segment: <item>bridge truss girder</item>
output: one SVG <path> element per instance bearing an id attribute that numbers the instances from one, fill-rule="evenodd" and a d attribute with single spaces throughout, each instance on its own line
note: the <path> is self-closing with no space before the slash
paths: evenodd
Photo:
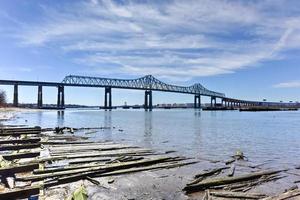
<path id="1" fill-rule="evenodd" d="M 63 84 L 70 85 L 84 86 L 107 87 L 117 88 L 132 89 L 154 90 L 158 91 L 171 92 L 183 93 L 201 95 L 208 96 L 221 97 L 219 98 L 225 97 L 225 94 L 213 91 L 207 89 L 199 83 L 187 87 L 167 84 L 157 79 L 151 75 L 148 75 L 140 78 L 134 79 L 117 79 L 105 78 L 95 77 L 83 76 L 69 75 L 64 78 L 62 82 Z"/>

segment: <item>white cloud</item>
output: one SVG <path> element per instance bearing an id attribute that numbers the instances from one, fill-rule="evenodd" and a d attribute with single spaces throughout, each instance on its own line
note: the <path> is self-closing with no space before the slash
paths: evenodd
<path id="1" fill-rule="evenodd" d="M 152 74 L 164 77 L 176 79 L 180 77 L 210 76 L 222 74 L 233 73 L 241 69 L 258 66 L 265 61 L 283 58 L 281 52 L 289 49 L 300 48 L 300 15 L 297 9 L 298 5 L 288 5 L 280 1 L 257 1 L 256 3 L 243 1 L 209 0 L 193 0 L 187 1 L 175 0 L 155 2 L 139 3 L 135 1 L 130 1 L 119 3 L 107 0 L 93 0 L 68 4 L 64 4 L 59 8 L 53 7 L 44 9 L 44 15 L 38 20 L 33 23 L 22 23 L 14 34 L 23 45 L 34 46 L 50 45 L 68 55 L 77 54 L 73 58 L 74 62 L 81 64 L 83 71 L 93 70 L 100 74 L 114 73 L 132 75 L 139 75 Z M 286 14 L 290 9 L 292 14 Z"/>
<path id="2" fill-rule="evenodd" d="M 273 87 L 278 88 L 300 88 L 300 80 L 296 80 L 296 81 L 285 82 L 279 83 L 274 85 Z"/>

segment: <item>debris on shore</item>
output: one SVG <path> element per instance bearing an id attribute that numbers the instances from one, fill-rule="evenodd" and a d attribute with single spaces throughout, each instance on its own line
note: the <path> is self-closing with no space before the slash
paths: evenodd
<path id="1" fill-rule="evenodd" d="M 121 144 L 109 141 L 90 141 L 85 137 L 73 135 L 73 133 L 80 130 L 85 130 L 94 131 L 98 129 L 105 129 L 105 127 L 85 128 L 79 128 L 79 129 L 67 127 L 59 128 L 51 128 L 41 129 L 41 127 L 2 127 L 0 130 L 0 150 L 1 154 L 0 161 L 0 172 L 1 178 L 0 199 L 8 199 L 27 198 L 44 194 L 47 189 L 56 186 L 81 180 L 87 180 L 97 185 L 102 185 L 94 177 L 100 177 L 118 175 L 151 170 L 175 168 L 196 163 L 196 162 L 184 157 L 178 156 L 167 156 L 167 154 L 155 152 L 151 150 L 138 147 Z M 87 194 L 83 192 L 84 187 L 75 191 L 72 195 L 79 195 L 84 196 Z M 114 183 L 114 179 L 110 178 L 108 182 L 110 184 Z"/>
<path id="2" fill-rule="evenodd" d="M 47 128 L 35 127 L 23 127 L 8 126 L 0 128 L 0 174 L 1 178 L 0 189 L 0 199 L 12 199 L 40 197 L 48 199 L 58 187 L 68 188 L 68 184 L 76 184 L 75 188 L 69 189 L 67 195 L 69 199 L 87 199 L 90 189 L 86 186 L 89 184 L 107 191 L 116 186 L 120 180 L 116 175 L 124 178 L 125 174 L 166 169 L 175 168 L 198 163 L 198 160 L 173 155 L 174 151 L 158 152 L 149 149 L 108 141 L 92 141 L 85 134 L 109 128 L 109 127 L 78 128 L 66 127 Z M 242 151 L 238 151 L 226 161 L 201 160 L 218 166 L 199 172 L 198 170 L 193 180 L 186 184 L 187 179 L 180 184 L 179 190 L 182 195 L 182 189 L 188 196 L 200 191 L 204 199 L 256 199 L 275 200 L 296 198 L 300 196 L 300 191 L 296 185 L 279 194 L 273 196 L 255 191 L 255 187 L 284 178 L 286 174 L 295 174 L 291 169 L 264 169 L 259 165 L 248 165 L 248 159 Z M 149 187 L 160 187 L 145 181 L 145 192 L 149 191 Z M 175 174 L 161 174 L 159 182 L 164 177 L 169 177 Z M 251 170 L 245 172 L 239 168 L 246 168 Z M 140 199 L 149 199 L 153 194 Z M 297 170 L 300 166 L 296 166 L 292 170 Z M 104 182 L 100 177 L 107 177 Z"/>
<path id="3" fill-rule="evenodd" d="M 285 177 L 287 177 L 281 173 L 291 173 L 287 171 L 294 169 L 271 170 L 273 169 L 263 170 L 259 166 L 249 166 L 236 162 L 240 160 L 245 161 L 245 157 L 246 158 L 242 152 L 238 151 L 232 158 L 234 158 L 229 161 L 225 161 L 223 166 L 207 170 L 195 175 L 194 180 L 186 185 L 183 190 L 188 194 L 191 194 L 195 192 L 204 192 L 203 200 L 218 199 L 257 199 L 272 200 L 291 199 L 294 197 L 300 197 L 300 191 L 297 185 L 295 185 L 291 188 L 286 190 L 282 193 L 275 196 L 269 196 L 265 194 L 249 192 L 249 191 L 262 184 L 278 180 Z M 251 168 L 256 170 L 249 173 L 246 173 L 235 175 L 236 166 L 247 167 Z M 229 167 L 229 163 L 231 166 Z"/>

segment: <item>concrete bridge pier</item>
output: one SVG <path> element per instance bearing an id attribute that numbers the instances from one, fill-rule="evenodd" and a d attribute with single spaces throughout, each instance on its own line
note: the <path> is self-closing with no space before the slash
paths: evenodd
<path id="1" fill-rule="evenodd" d="M 216 107 L 216 97 L 211 97 L 211 107 Z"/>
<path id="2" fill-rule="evenodd" d="M 60 86 L 62 85 L 58 86 L 58 90 L 57 103 L 57 108 L 63 108 L 65 107 L 64 92 L 64 86 Z"/>
<path id="3" fill-rule="evenodd" d="M 14 86 L 14 90 L 13 105 L 14 107 L 18 107 L 18 86 L 16 83 Z"/>
<path id="4" fill-rule="evenodd" d="M 110 111 L 112 108 L 112 98 L 111 87 L 105 87 L 105 93 L 104 102 L 104 106 L 105 110 L 109 109 Z"/>
<path id="5" fill-rule="evenodd" d="M 201 95 L 195 95 L 194 98 L 194 108 L 201 108 Z"/>
<path id="6" fill-rule="evenodd" d="M 152 103 L 152 91 L 150 90 L 146 90 L 145 92 L 145 96 L 144 107 L 145 111 L 150 110 L 148 111 L 152 111 L 153 106 Z"/>
<path id="7" fill-rule="evenodd" d="M 39 85 L 38 88 L 38 95 L 37 106 L 38 108 L 42 108 L 43 104 L 43 98 L 42 85 Z"/>

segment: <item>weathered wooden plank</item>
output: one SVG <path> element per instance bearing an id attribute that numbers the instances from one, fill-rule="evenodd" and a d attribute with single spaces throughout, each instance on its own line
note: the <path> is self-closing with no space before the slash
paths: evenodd
<path id="1" fill-rule="evenodd" d="M 0 136 L 16 136 L 14 137 L 18 136 L 23 135 L 29 135 L 31 134 L 38 135 L 42 133 L 39 131 L 23 132 L 19 131 L 21 132 L 6 132 L 0 133 Z"/>
<path id="2" fill-rule="evenodd" d="M 8 191 L 4 192 L 0 192 L 0 199 L 7 200 L 9 200 L 22 199 L 30 197 L 32 195 L 38 195 L 39 193 L 39 186 L 27 186 L 29 187 L 18 188 L 12 189 Z"/>
<path id="3" fill-rule="evenodd" d="M 39 164 L 37 163 L 31 163 L 33 164 L 19 165 L 9 167 L 1 168 L 0 169 L 0 175 L 5 175 L 17 173 L 23 172 L 34 171 L 32 170 L 37 169 L 39 168 Z"/>
<path id="4" fill-rule="evenodd" d="M 10 161 L 16 159 L 27 158 L 31 158 L 35 157 L 40 156 L 40 152 L 25 152 L 27 153 L 22 153 L 6 154 L 2 155 L 5 160 L 9 160 Z"/>
<path id="5" fill-rule="evenodd" d="M 16 132 L 20 131 L 18 132 L 23 131 L 21 132 L 28 131 L 40 131 L 42 130 L 41 127 L 37 126 L 38 127 L 21 127 L 15 128 L 17 127 L 2 128 L 1 127 L 0 132 Z"/>
<path id="6" fill-rule="evenodd" d="M 300 190 L 298 189 L 294 189 L 296 190 L 291 190 L 281 194 L 277 195 L 278 196 L 268 197 L 261 200 L 287 200 L 293 198 L 293 197 L 300 196 Z M 298 199 L 300 197 L 296 198 Z"/>
<path id="7" fill-rule="evenodd" d="M 67 176 L 80 173 L 86 173 L 91 174 L 95 173 L 106 172 L 120 169 L 124 169 L 138 166 L 142 166 L 155 164 L 160 163 L 173 161 L 177 161 L 179 159 L 183 160 L 181 159 L 183 158 L 173 157 L 161 157 L 157 158 L 146 159 L 139 161 L 135 161 L 120 163 L 108 164 L 104 166 L 86 168 L 82 169 L 71 170 L 59 172 L 43 174 L 35 175 L 24 177 L 17 177 L 16 180 L 27 181 L 32 181 L 41 180 L 46 178 L 50 178 L 63 176 Z"/>
<path id="8" fill-rule="evenodd" d="M 41 138 L 27 138 L 25 139 L 14 139 L 0 140 L 0 144 L 23 144 L 32 143 L 36 143 L 41 141 Z"/>
<path id="9" fill-rule="evenodd" d="M 180 167 L 185 165 L 189 165 L 194 164 L 199 162 L 195 161 L 190 161 L 192 162 L 176 163 L 166 163 L 150 166 L 142 167 L 138 167 L 127 169 L 122 169 L 109 172 L 102 173 L 88 172 L 76 174 L 64 177 L 61 177 L 49 182 L 45 183 L 44 187 L 49 187 L 57 185 L 62 184 L 73 182 L 87 177 L 90 175 L 94 177 L 98 177 L 111 176 L 137 172 L 144 171 L 152 170 L 157 169 L 164 169 Z"/>
<path id="10" fill-rule="evenodd" d="M 252 193 L 236 192 L 221 191 L 219 192 L 210 192 L 209 191 L 210 195 L 218 197 L 228 198 L 241 199 L 260 199 L 264 197 L 266 197 L 266 195 L 258 193 Z"/>
<path id="11" fill-rule="evenodd" d="M 256 172 L 239 176 L 233 177 L 228 177 L 214 178 L 205 180 L 198 183 L 188 185 L 183 189 L 188 192 L 199 190 L 203 190 L 211 187 L 214 186 L 224 185 L 238 182 L 243 181 L 245 181 L 262 177 L 262 176 L 267 175 L 275 174 L 280 172 L 284 170 L 267 170 L 269 171 L 264 171 Z"/>
<path id="12" fill-rule="evenodd" d="M 0 147 L 0 151 L 14 150 L 27 149 L 37 148 L 41 146 L 41 144 L 39 143 L 34 143 L 30 144 L 26 144 L 12 145 L 1 145 Z"/>

